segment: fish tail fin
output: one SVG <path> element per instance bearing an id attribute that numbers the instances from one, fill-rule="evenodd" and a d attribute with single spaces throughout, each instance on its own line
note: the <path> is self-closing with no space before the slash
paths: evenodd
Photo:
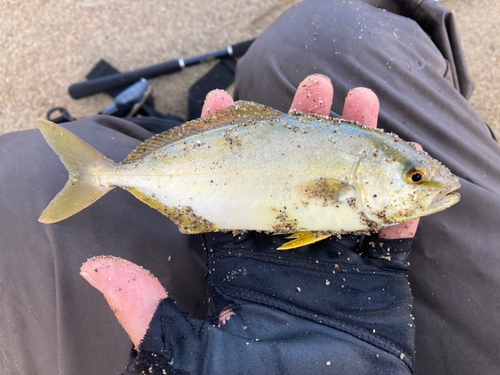
<path id="1" fill-rule="evenodd" d="M 116 186 L 110 185 L 100 185 L 98 172 L 114 167 L 114 163 L 68 130 L 52 122 L 44 120 L 39 120 L 35 123 L 50 146 L 59 156 L 69 173 L 69 179 L 64 187 L 50 203 L 40 216 L 39 222 L 46 223 L 55 223 L 65 219 L 77 213 L 90 205 Z"/>

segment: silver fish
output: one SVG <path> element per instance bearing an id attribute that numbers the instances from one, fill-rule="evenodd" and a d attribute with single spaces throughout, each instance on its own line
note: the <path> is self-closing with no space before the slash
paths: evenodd
<path id="1" fill-rule="evenodd" d="M 442 164 L 414 146 L 395 135 L 348 121 L 297 112 L 287 114 L 253 102 L 238 102 L 208 117 L 195 120 L 151 138 L 140 145 L 121 163 L 115 164 L 63 127 L 42 119 L 36 123 L 48 143 L 60 157 L 69 172 L 68 183 L 42 213 L 39 222 L 54 223 L 67 218 L 83 209 L 117 186 L 126 189 L 142 201 L 166 215 L 178 225 L 183 233 L 255 230 L 278 234 L 292 234 L 299 246 L 335 234 L 368 232 L 447 209 L 460 200 L 458 179 Z"/>

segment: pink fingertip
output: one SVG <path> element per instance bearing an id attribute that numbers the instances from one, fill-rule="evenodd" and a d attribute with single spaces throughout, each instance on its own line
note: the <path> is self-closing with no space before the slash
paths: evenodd
<path id="1" fill-rule="evenodd" d="M 334 93 L 330 78 L 321 74 L 315 74 L 307 77 L 300 83 L 295 94 L 290 110 L 291 111 L 295 110 L 306 113 L 312 113 L 325 116 L 329 115 Z"/>
<path id="2" fill-rule="evenodd" d="M 229 94 L 223 90 L 217 90 L 212 91 L 207 94 L 202 110 L 201 117 L 205 117 L 215 113 L 219 110 L 229 106 L 233 104 L 234 102 L 233 98 Z"/>
<path id="3" fill-rule="evenodd" d="M 351 90 L 348 94 L 346 98 L 342 117 L 347 120 L 352 121 L 356 121 L 360 123 L 373 128 L 377 127 L 378 116 L 380 104 L 378 98 L 374 92 L 367 88 L 359 87 Z"/>
<path id="4" fill-rule="evenodd" d="M 416 233 L 420 219 L 421 218 L 417 218 L 402 223 L 394 226 L 383 228 L 379 231 L 378 236 L 379 238 L 388 239 L 394 239 L 413 238 Z"/>
<path id="5" fill-rule="evenodd" d="M 92 258 L 83 264 L 80 271 L 81 276 L 102 293 L 120 323 L 132 340 L 137 347 L 146 332 L 158 304 L 160 300 L 169 296 L 159 281 L 147 270 L 129 261 L 115 257 L 103 256 Z"/>

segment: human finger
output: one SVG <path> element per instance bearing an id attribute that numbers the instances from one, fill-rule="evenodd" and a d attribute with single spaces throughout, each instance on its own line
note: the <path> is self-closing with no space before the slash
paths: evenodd
<path id="1" fill-rule="evenodd" d="M 295 110 L 306 113 L 312 113 L 325 116 L 328 116 L 332 105 L 334 90 L 330 80 L 327 76 L 320 74 L 315 74 L 306 77 L 299 85 L 295 94 L 290 110 L 291 111 Z"/>
<path id="2" fill-rule="evenodd" d="M 379 100 L 375 93 L 370 89 L 362 87 L 358 87 L 351 90 L 346 97 L 343 112 L 342 118 L 351 121 L 356 121 L 360 123 L 373 128 L 377 127 L 378 116 L 379 112 Z"/>
<path id="3" fill-rule="evenodd" d="M 226 92 L 222 90 L 213 90 L 207 94 L 202 110 L 201 117 L 205 117 L 212 114 L 221 109 L 229 106 L 234 103 L 233 98 Z"/>
<path id="4" fill-rule="evenodd" d="M 416 218 L 418 219 L 414 219 L 392 226 L 383 228 L 379 231 L 378 236 L 379 238 L 388 239 L 393 239 L 412 238 L 414 237 L 419 223 L 420 218 Z"/>
<path id="5" fill-rule="evenodd" d="M 167 293 L 158 280 L 147 270 L 129 261 L 119 258 L 107 256 L 103 256 L 90 259 L 82 265 L 80 273 L 90 284 L 102 293 L 118 320 L 129 336 L 136 347 L 139 345 L 147 330 L 150 322 L 157 308 L 159 301 L 168 297 Z"/>

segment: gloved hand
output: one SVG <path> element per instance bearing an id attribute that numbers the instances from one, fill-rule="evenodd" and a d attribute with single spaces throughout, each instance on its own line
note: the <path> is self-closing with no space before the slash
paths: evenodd
<path id="1" fill-rule="evenodd" d="M 292 251 L 281 252 L 275 249 L 287 241 L 281 236 L 273 236 L 252 232 L 237 236 L 230 233 L 207 233 L 205 237 L 209 261 L 210 311 L 206 321 L 193 319 L 179 309 L 160 284 L 149 272 L 125 260 L 107 257 L 94 258 L 83 265 L 81 271 L 83 277 L 102 292 L 136 347 L 125 374 L 326 374 L 411 374 L 414 354 L 414 329 L 411 313 L 412 298 L 407 278 L 409 250 L 418 223 L 417 219 L 381 230 L 377 236 L 332 238 Z M 307 77 L 300 85 L 290 108 L 328 116 L 333 98 L 333 88 L 327 76 L 316 75 Z M 378 115 L 378 100 L 371 90 L 359 88 L 351 91 L 346 99 L 343 117 L 375 127 Z M 226 92 L 214 91 L 207 96 L 203 116 L 233 103 L 232 98 Z"/>

